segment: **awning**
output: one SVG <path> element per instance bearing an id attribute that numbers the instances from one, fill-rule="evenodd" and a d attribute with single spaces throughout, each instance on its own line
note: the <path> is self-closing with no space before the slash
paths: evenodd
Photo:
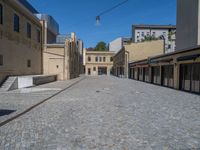
<path id="1" fill-rule="evenodd" d="M 160 60 L 160 62 L 165 63 L 167 63 L 173 61 L 173 59 L 171 58 L 169 59 Z"/>
<path id="2" fill-rule="evenodd" d="M 200 54 L 193 54 L 195 55 L 191 55 L 179 57 L 178 56 L 177 61 L 183 61 L 190 60 L 194 60 L 198 58 L 199 56 L 200 58 Z"/>
<path id="3" fill-rule="evenodd" d="M 149 64 L 158 64 L 159 62 L 160 61 L 155 61 L 151 60 L 150 59 Z"/>
<path id="4" fill-rule="evenodd" d="M 156 60 L 150 60 L 149 63 L 152 64 L 164 63 L 168 63 L 174 60 L 171 58 L 170 59 Z"/>
<path id="5" fill-rule="evenodd" d="M 150 66 L 147 64 L 140 64 L 136 65 L 136 67 L 139 67 L 146 68 Z"/>

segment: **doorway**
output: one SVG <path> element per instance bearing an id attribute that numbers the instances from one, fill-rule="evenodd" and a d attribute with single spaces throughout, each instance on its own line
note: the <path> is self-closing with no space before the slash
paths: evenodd
<path id="1" fill-rule="evenodd" d="M 186 91 L 192 92 L 200 94 L 200 63 L 195 63 L 197 64 L 193 63 L 195 64 L 184 64 L 180 66 L 181 70 L 180 68 L 180 89 Z"/>
<path id="2" fill-rule="evenodd" d="M 98 67 L 98 75 L 107 75 L 107 67 Z"/>

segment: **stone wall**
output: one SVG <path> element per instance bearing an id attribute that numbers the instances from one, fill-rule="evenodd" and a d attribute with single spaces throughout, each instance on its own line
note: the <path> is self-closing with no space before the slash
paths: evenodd
<path id="1" fill-rule="evenodd" d="M 0 68 L 0 83 L 6 76 L 11 75 L 22 75 L 37 74 L 41 74 L 42 72 L 42 48 L 41 41 L 39 44 L 37 36 L 38 31 L 42 32 L 41 31 L 41 25 L 39 21 L 35 16 L 23 8 L 23 6 L 19 5 L 17 2 L 8 0 L 9 1 L 6 1 L 0 0 L 0 2 L 3 6 L 3 24 L 0 24 L 0 53 L 3 57 L 3 64 Z M 17 14 L 19 17 L 20 27 L 19 32 L 15 32 L 13 28 L 14 24 L 14 14 Z M 27 38 L 27 23 L 31 24 L 31 38 Z M 30 67 L 28 67 L 28 60 L 30 60 Z"/>

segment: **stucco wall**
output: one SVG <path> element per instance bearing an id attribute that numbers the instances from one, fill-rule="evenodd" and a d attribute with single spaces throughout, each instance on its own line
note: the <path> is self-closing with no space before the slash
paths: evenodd
<path id="1" fill-rule="evenodd" d="M 132 43 L 128 45 L 123 46 L 125 47 L 125 52 L 126 50 L 129 54 L 129 62 L 132 61 L 136 61 L 140 60 L 145 59 L 148 57 L 150 57 L 163 54 L 164 52 L 164 41 L 162 40 L 158 40 L 154 41 L 145 42 L 137 43 Z"/>
<path id="2" fill-rule="evenodd" d="M 43 66 L 44 74 L 48 75 L 57 74 L 58 76 L 58 80 L 62 80 L 66 79 L 64 77 L 64 71 L 65 73 L 64 68 L 65 63 L 64 60 L 65 56 L 64 55 L 64 47 L 49 47 L 44 51 L 43 56 Z"/>
<path id="3" fill-rule="evenodd" d="M 137 43 L 133 43 L 124 45 L 124 48 L 120 51 L 114 56 L 114 65 L 113 63 L 114 75 L 123 75 L 125 76 L 123 77 L 128 77 L 129 72 L 128 71 L 128 64 L 129 62 L 141 60 L 146 59 L 153 56 L 164 54 L 164 41 L 162 40 L 156 40 L 158 41 L 153 41 Z M 121 68 L 123 71 L 119 74 L 119 70 Z"/>
<path id="4" fill-rule="evenodd" d="M 112 59 L 114 55 L 114 52 L 102 52 L 95 51 L 91 52 L 86 52 L 85 62 L 86 62 L 85 68 L 86 72 L 85 72 L 87 76 L 88 74 L 88 70 L 90 67 L 91 71 L 91 75 L 95 76 L 98 75 L 98 67 L 106 67 L 107 69 L 107 74 L 109 75 L 112 69 L 113 65 L 113 61 L 111 61 L 111 57 Z M 91 61 L 88 61 L 88 57 L 92 58 L 91 59 Z M 96 57 L 98 57 L 98 61 L 96 63 Z M 103 61 L 103 57 L 107 58 L 105 59 L 107 60 Z M 100 61 L 100 56 L 102 59 L 101 63 Z M 95 66 L 96 70 L 94 71 L 93 67 L 94 68 Z"/>
<path id="5" fill-rule="evenodd" d="M 80 64 L 80 60 L 79 59 L 80 55 L 78 47 L 76 40 L 74 36 L 70 37 L 72 38 L 66 40 L 65 44 L 49 44 L 45 47 L 43 55 L 44 57 L 43 61 L 44 63 L 44 74 L 50 75 L 53 74 L 57 74 L 59 80 L 66 80 L 78 77 L 80 73 L 80 69 L 79 68 Z"/>
<path id="6" fill-rule="evenodd" d="M 86 52 L 86 59 L 85 57 L 86 64 L 90 63 L 91 65 L 91 63 L 96 64 L 101 64 L 99 63 L 104 64 L 102 63 L 114 64 L 112 63 L 114 62 L 110 61 L 111 57 L 115 56 L 114 55 L 114 52 Z M 96 58 L 97 56 L 99 61 L 101 56 L 102 60 L 100 63 L 100 61 L 96 62 Z M 92 58 L 91 59 L 91 61 L 88 61 L 88 57 Z M 106 60 L 104 63 L 103 58 L 104 56 L 106 59 Z"/>

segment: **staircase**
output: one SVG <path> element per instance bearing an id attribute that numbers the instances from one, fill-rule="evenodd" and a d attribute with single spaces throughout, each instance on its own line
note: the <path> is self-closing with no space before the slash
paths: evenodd
<path id="1" fill-rule="evenodd" d="M 8 77 L 6 81 L 4 82 L 0 88 L 0 92 L 3 92 L 8 91 L 14 89 L 15 86 L 18 86 L 14 84 L 17 84 L 17 77 Z"/>

